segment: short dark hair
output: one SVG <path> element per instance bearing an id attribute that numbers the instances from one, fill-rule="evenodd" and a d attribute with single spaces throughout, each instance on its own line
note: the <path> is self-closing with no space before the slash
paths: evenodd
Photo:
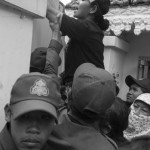
<path id="1" fill-rule="evenodd" d="M 39 47 L 37 48 L 31 53 L 30 68 L 29 72 L 38 72 L 43 73 L 45 66 L 46 62 L 46 58 L 47 50 L 49 48 L 43 47 Z"/>
<path id="2" fill-rule="evenodd" d="M 128 123 L 129 109 L 125 103 L 121 98 L 117 97 L 116 97 L 115 101 L 109 109 L 108 109 L 106 113 L 106 117 L 111 127 L 111 130 L 112 134 L 116 134 L 122 132 L 128 127 Z"/>

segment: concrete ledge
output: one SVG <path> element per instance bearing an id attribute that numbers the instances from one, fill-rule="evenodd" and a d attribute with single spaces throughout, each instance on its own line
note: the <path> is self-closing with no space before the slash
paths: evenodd
<path id="1" fill-rule="evenodd" d="M 47 2 L 47 0 L 0 0 L 0 4 L 2 4 L 18 10 L 31 16 L 35 18 L 42 18 L 46 16 Z"/>
<path id="2" fill-rule="evenodd" d="M 114 47 L 125 52 L 128 52 L 129 48 L 129 44 L 121 39 L 117 38 L 119 37 L 113 36 L 105 36 L 103 41 L 105 46 L 108 47 Z"/>

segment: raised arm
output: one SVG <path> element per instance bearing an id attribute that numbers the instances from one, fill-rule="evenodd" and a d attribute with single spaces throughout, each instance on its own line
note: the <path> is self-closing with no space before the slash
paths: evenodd
<path id="1" fill-rule="evenodd" d="M 61 24 L 62 17 L 63 13 L 57 9 L 56 8 L 54 4 L 54 1 L 56 0 L 47 0 L 47 16 L 46 14 L 47 19 L 51 22 L 55 22 L 57 18 L 58 14 L 60 16 L 59 20 L 59 24 Z"/>
<path id="2" fill-rule="evenodd" d="M 61 37 L 60 27 L 58 21 L 60 19 L 59 16 L 60 18 L 59 14 L 56 18 L 56 21 L 55 22 L 50 24 L 50 26 L 52 30 L 52 37 L 50 42 L 49 47 L 47 51 L 46 59 L 46 63 L 44 71 L 45 74 L 52 74 L 57 75 L 58 71 L 58 68 L 61 63 L 61 60 L 59 55 L 62 48 L 63 47 Z"/>

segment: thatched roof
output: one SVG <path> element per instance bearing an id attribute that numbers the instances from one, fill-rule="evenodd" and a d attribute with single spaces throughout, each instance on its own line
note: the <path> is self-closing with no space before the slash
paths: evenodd
<path id="1" fill-rule="evenodd" d="M 105 16 L 105 18 L 109 20 L 110 24 L 110 26 L 107 32 L 109 33 L 110 31 L 114 33 L 117 36 L 121 35 L 123 31 L 127 31 L 128 32 L 132 30 L 134 33 L 134 34 L 138 35 L 142 33 L 143 31 L 147 31 L 150 32 L 150 0 L 110 0 L 111 2 L 111 7 L 109 11 Z M 76 10 L 78 6 L 80 0 L 73 0 L 68 4 L 66 5 L 65 10 L 66 8 L 66 12 L 69 16 L 73 16 L 75 8 Z"/>
<path id="2" fill-rule="evenodd" d="M 129 6 L 144 5 L 149 5 L 150 4 L 150 0 L 110 0 L 111 6 L 112 7 L 124 7 Z M 66 9 L 70 9 L 74 10 L 77 9 L 78 5 L 80 0 L 73 0 L 65 6 Z"/>

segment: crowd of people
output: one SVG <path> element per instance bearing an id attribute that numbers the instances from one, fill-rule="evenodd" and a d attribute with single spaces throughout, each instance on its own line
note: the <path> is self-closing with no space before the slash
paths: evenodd
<path id="1" fill-rule="evenodd" d="M 48 47 L 39 47 L 31 54 L 30 73 L 20 76 L 12 87 L 10 102 L 4 107 L 6 124 L 0 133 L 0 150 L 87 150 L 148 150 L 150 146 L 150 79 L 146 79 L 138 80 L 129 75 L 126 77 L 125 82 L 129 89 L 126 100 L 122 100 L 118 95 L 119 90 L 113 77 L 109 72 L 105 70 L 103 62 L 103 56 L 104 46 L 102 41 L 104 36 L 103 32 L 108 28 L 109 24 L 108 20 L 105 20 L 103 15 L 109 11 L 110 0 L 82 0 L 79 5 L 78 9 L 75 13 L 73 18 L 62 13 L 58 10 L 54 9 L 53 4 L 49 0 L 47 7 L 47 18 L 49 21 L 52 32 L 52 37 Z M 61 37 L 63 35 L 69 36 L 70 40 L 66 49 L 66 60 L 64 73 L 60 77 L 58 74 L 58 67 L 61 63 L 60 52 L 63 47 Z"/>

